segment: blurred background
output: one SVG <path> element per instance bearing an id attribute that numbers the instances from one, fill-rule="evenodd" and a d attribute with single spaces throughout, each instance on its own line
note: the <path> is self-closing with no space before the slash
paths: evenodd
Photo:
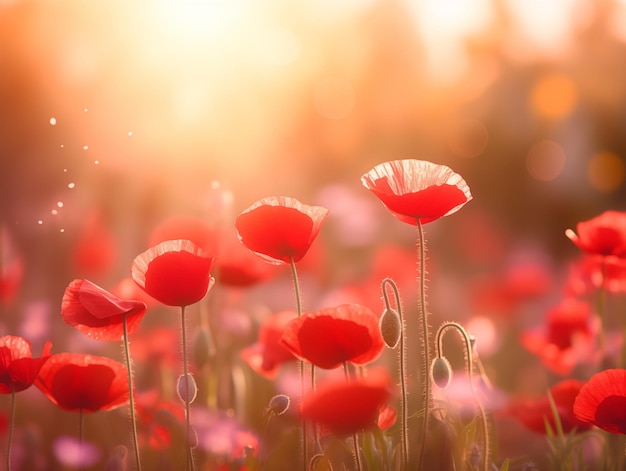
<path id="1" fill-rule="evenodd" d="M 330 208 L 331 216 L 322 236 L 329 246 L 324 280 L 332 287 L 356 280 L 365 272 L 363 257 L 390 240 L 414 246 L 415 232 L 392 219 L 360 184 L 360 176 L 381 161 L 409 158 L 425 159 L 448 165 L 466 179 L 475 198 L 461 212 L 427 227 L 433 257 L 434 301 L 440 291 L 446 319 L 464 317 L 466 293 L 468 275 L 483 272 L 500 276 L 510 264 L 529 259 L 546 269 L 528 273 L 535 282 L 578 252 L 563 231 L 606 210 L 626 208 L 626 0 L 343 0 L 288 1 L 212 0 L 0 0 L 0 215 L 3 268 L 19 265 L 20 287 L 5 283 L 2 330 L 42 342 L 54 330 L 63 289 L 72 278 L 89 277 L 106 287 L 127 275 L 132 259 L 146 248 L 150 232 L 168 216 L 185 212 L 225 226 L 248 205 L 265 196 L 285 195 Z M 506 370 L 499 383 L 510 389 L 542 389 L 548 377 L 530 386 L 522 371 Z M 560 294 L 559 278 L 551 278 L 537 289 L 547 305 Z M 520 325 L 534 323 L 544 312 L 536 308 Z M 452 274 L 450 278 L 438 278 L 438 271 Z M 487 326 L 493 341 L 494 324 Z"/>

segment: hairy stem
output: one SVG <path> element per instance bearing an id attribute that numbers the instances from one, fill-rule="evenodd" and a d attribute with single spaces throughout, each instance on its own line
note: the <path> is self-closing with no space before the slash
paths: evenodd
<path id="1" fill-rule="evenodd" d="M 133 439 L 134 450 L 136 461 L 136 469 L 140 471 L 141 469 L 137 429 L 134 401 L 132 364 L 130 354 L 130 350 L 128 336 L 127 316 L 123 315 L 123 339 L 128 377 L 129 399 L 129 406 L 130 410 Z"/>
<path id="2" fill-rule="evenodd" d="M 421 377 L 424 385 L 423 387 L 424 412 L 418 468 L 419 470 L 423 469 L 424 457 L 426 449 L 426 443 L 429 427 L 429 420 L 431 409 L 431 390 L 430 379 L 428 373 L 431 361 L 431 352 L 428 319 L 426 307 L 425 278 L 425 245 L 424 234 L 421 219 L 417 218 L 419 254 L 419 287 L 420 291 L 419 302 L 420 306 L 419 315 L 421 334 L 421 338 L 423 345 L 424 360 L 422 364 L 422 373 Z"/>
<path id="3" fill-rule="evenodd" d="M 7 471 L 11 471 L 11 453 L 13 434 L 14 429 L 15 425 L 15 394 L 14 385 L 11 388 L 11 404 L 10 421 L 8 433 L 7 447 L 6 456 L 6 467 Z"/>
<path id="4" fill-rule="evenodd" d="M 391 278 L 385 278 L 382 282 L 382 288 L 386 308 L 389 309 L 391 305 L 388 298 L 386 287 L 389 286 L 393 289 L 395 306 L 399 316 L 401 324 L 401 332 L 398 355 L 399 357 L 400 382 L 401 386 L 401 434 L 402 456 L 402 464 L 401 468 L 404 469 L 408 466 L 409 456 L 408 425 L 407 397 L 406 374 L 405 347 L 405 328 L 399 292 L 397 285 Z"/>
<path id="5" fill-rule="evenodd" d="M 192 470 L 194 469 L 193 455 L 191 450 L 190 435 L 190 412 L 189 391 L 188 374 L 187 351 L 185 306 L 181 306 L 181 319 L 182 341 L 182 351 L 183 373 L 185 384 L 186 392 L 184 400 L 185 406 L 185 442 L 186 446 L 185 457 L 185 469 Z"/>
<path id="6" fill-rule="evenodd" d="M 295 262 L 292 256 L 290 262 L 295 293 L 297 313 L 300 318 L 302 314 L 301 299 L 297 271 Z M 303 417 L 301 421 L 302 449 L 303 467 L 304 471 L 307 471 L 307 424 Z M 299 362 L 299 366 L 301 381 L 301 401 L 304 397 L 305 387 L 305 372 L 304 363 L 301 359 Z"/>

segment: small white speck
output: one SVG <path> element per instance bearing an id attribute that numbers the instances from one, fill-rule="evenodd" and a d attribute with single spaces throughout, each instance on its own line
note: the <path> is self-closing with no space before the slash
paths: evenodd
<path id="1" fill-rule="evenodd" d="M 61 201 L 60 201 L 56 203 L 57 207 L 62 208 L 64 205 L 65 204 Z"/>
<path id="2" fill-rule="evenodd" d="M 100 161 L 99 163 L 99 160 L 95 160 L 94 163 L 95 165 L 99 165 Z"/>
<path id="3" fill-rule="evenodd" d="M 63 148 L 64 148 L 64 144 L 61 144 L 60 147 Z"/>
<path id="4" fill-rule="evenodd" d="M 83 112 L 84 110 L 84 112 L 88 112 L 88 108 L 84 108 Z"/>
<path id="5" fill-rule="evenodd" d="M 64 233 L 65 231 L 62 227 L 60 230 L 61 233 Z"/>
<path id="6" fill-rule="evenodd" d="M 66 186 L 70 189 L 76 188 L 75 187 L 75 183 L 72 182 L 70 183 Z"/>
<path id="7" fill-rule="evenodd" d="M 57 122 L 56 118 L 52 117 L 51 117 L 49 121 L 52 126 L 56 125 L 57 123 Z"/>
<path id="8" fill-rule="evenodd" d="M 43 220 L 39 219 L 41 220 L 39 220 L 36 222 L 40 225 L 43 225 Z"/>
<path id="9" fill-rule="evenodd" d="M 51 210 L 51 214 L 53 215 L 57 215 L 58 213 L 58 211 L 56 209 L 52 209 L 54 210 Z"/>
<path id="10" fill-rule="evenodd" d="M 128 134 L 129 137 L 132 137 L 133 136 L 133 132 L 131 131 L 129 131 Z"/>
<path id="11" fill-rule="evenodd" d="M 84 147 L 83 145 L 83 150 L 88 150 L 89 148 L 86 144 Z"/>

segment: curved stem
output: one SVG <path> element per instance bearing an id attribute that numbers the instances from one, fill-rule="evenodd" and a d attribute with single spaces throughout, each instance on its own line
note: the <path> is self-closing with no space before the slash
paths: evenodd
<path id="1" fill-rule="evenodd" d="M 420 321 L 422 342 L 424 347 L 424 356 L 422 376 L 421 377 L 424 384 L 424 396 L 423 398 L 425 402 L 422 429 L 421 444 L 419 458 L 418 469 L 423 469 L 423 465 L 426 446 L 426 442 L 429 426 L 429 419 L 431 408 L 431 394 L 430 379 L 428 373 L 431 361 L 431 353 L 429 329 L 426 305 L 425 282 L 425 244 L 423 227 L 420 218 L 417 218 L 419 253 L 419 263 L 420 297 L 419 301 L 420 305 L 419 316 Z"/>
<path id="2" fill-rule="evenodd" d="M 11 471 L 11 453 L 13 434 L 15 423 L 15 394 L 14 385 L 11 388 L 11 406 L 10 421 L 8 433 L 7 447 L 6 458 L 6 467 L 7 471 Z"/>
<path id="3" fill-rule="evenodd" d="M 483 471 L 488 471 L 489 467 L 489 456 L 490 450 L 488 428 L 486 414 L 481 402 L 478 397 L 474 382 L 472 345 L 470 337 L 464 327 L 460 324 L 456 322 L 446 322 L 438 328 L 436 335 L 436 353 L 437 357 L 442 357 L 443 345 L 443 337 L 446 332 L 451 329 L 456 329 L 464 341 L 466 352 L 466 363 L 472 395 L 477 405 L 481 419 L 483 435 Z"/>
<path id="4" fill-rule="evenodd" d="M 185 469 L 192 470 L 194 469 L 194 464 L 191 450 L 190 435 L 190 413 L 189 390 L 188 375 L 187 352 L 186 325 L 185 310 L 185 306 L 181 306 L 181 319 L 182 341 L 182 349 L 183 375 L 186 387 L 186 392 L 184 400 L 185 406 L 185 442 L 186 446 L 185 457 Z"/>
<path id="5" fill-rule="evenodd" d="M 129 404 L 133 437 L 133 442 L 136 461 L 136 469 L 140 471 L 141 467 L 136 420 L 134 401 L 132 364 L 130 354 L 130 350 L 128 336 L 127 316 L 123 315 L 123 339 L 127 368 L 129 395 Z"/>
<path id="6" fill-rule="evenodd" d="M 292 256 L 290 260 L 291 269 L 294 286 L 296 305 L 298 317 L 301 317 L 302 313 L 301 300 L 297 271 L 295 262 Z M 307 471 L 307 424 L 303 417 L 301 421 L 302 449 L 303 469 Z M 300 359 L 299 364 L 301 383 L 301 401 L 303 401 L 305 389 L 305 373 L 304 362 Z"/>
<path id="7" fill-rule="evenodd" d="M 404 469 L 408 466 L 409 456 L 408 425 L 407 396 L 408 396 L 406 382 L 405 339 L 405 328 L 399 292 L 397 285 L 391 278 L 385 278 L 382 282 L 382 288 L 384 300 L 387 310 L 391 307 L 387 293 L 386 286 L 390 286 L 394 294 L 396 310 L 399 316 L 401 324 L 401 334 L 399 348 L 399 363 L 401 391 L 401 432 L 402 458 L 403 462 L 401 468 Z"/>

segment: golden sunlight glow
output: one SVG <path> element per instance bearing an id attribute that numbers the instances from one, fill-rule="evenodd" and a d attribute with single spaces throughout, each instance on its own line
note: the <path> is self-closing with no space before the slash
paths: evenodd
<path id="1" fill-rule="evenodd" d="M 576 103 L 578 95 L 574 82 L 569 76 L 559 73 L 550 73 L 539 78 L 532 88 L 530 96 L 530 102 L 533 110 L 541 117 L 552 120 L 564 119 L 572 110 Z"/>
<path id="2" fill-rule="evenodd" d="M 562 146 L 555 142 L 550 140 L 542 140 L 535 143 L 528 152 L 526 159 L 526 166 L 529 174 L 533 179 L 541 181 L 550 181 L 556 179 L 562 172 L 565 165 L 566 157 Z"/>
<path id="3" fill-rule="evenodd" d="M 592 187 L 600 191 L 609 192 L 615 190 L 623 184 L 626 173 L 626 168 L 623 160 L 617 155 L 611 152 L 601 152 L 591 157 L 593 158 L 589 161 L 587 174 L 589 182 Z"/>

